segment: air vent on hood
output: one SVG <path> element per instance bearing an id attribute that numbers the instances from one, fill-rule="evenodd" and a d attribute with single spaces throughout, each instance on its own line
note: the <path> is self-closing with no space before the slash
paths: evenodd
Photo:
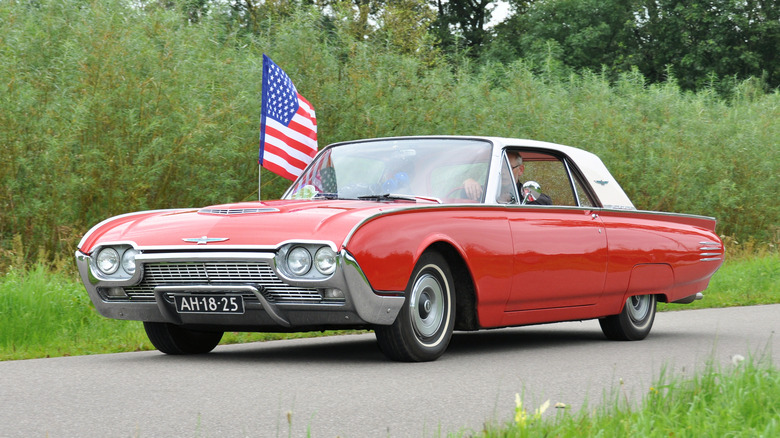
<path id="1" fill-rule="evenodd" d="M 274 212 L 278 212 L 279 210 L 275 208 L 249 208 L 227 209 L 223 209 L 205 208 L 198 211 L 199 213 L 208 214 L 226 215 L 249 214 L 257 213 Z"/>

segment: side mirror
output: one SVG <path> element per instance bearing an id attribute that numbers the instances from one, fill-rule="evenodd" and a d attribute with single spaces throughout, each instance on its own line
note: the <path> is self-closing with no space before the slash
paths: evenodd
<path id="1" fill-rule="evenodd" d="M 541 188 L 540 184 L 535 181 L 529 181 L 523 184 L 521 192 L 522 200 L 521 204 L 524 205 L 529 202 L 533 202 L 541 197 Z"/>

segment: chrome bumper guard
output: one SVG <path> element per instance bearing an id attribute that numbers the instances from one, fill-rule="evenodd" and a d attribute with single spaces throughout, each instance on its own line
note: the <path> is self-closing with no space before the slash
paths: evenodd
<path id="1" fill-rule="evenodd" d="M 179 253 L 141 254 L 137 257 L 138 271 L 129 281 L 102 281 L 92 274 L 90 256 L 76 250 L 77 265 L 83 282 L 99 314 L 109 318 L 153 322 L 167 322 L 175 324 L 213 324 L 229 326 L 244 326 L 293 328 L 297 326 L 342 326 L 368 324 L 373 325 L 389 325 L 394 322 L 404 302 L 404 294 L 382 295 L 376 294 L 356 261 L 347 251 L 340 252 L 338 268 L 332 276 L 320 281 L 309 280 L 297 281 L 287 278 L 277 271 L 274 262 L 274 254 L 269 252 L 249 253 L 199 253 L 195 252 Z M 164 284 L 154 287 L 154 301 L 136 302 L 129 300 L 107 299 L 98 291 L 98 287 L 128 287 L 139 283 L 143 277 L 144 264 L 168 262 L 200 262 L 213 260 L 224 261 L 261 261 L 269 264 L 277 276 L 289 285 L 313 288 L 335 288 L 344 292 L 344 300 L 340 302 L 316 303 L 274 303 L 269 301 L 258 287 L 249 283 L 223 284 Z M 247 303 L 246 314 L 227 315 L 180 314 L 166 296 L 177 293 L 228 292 L 248 293 L 257 298 L 258 303 Z"/>

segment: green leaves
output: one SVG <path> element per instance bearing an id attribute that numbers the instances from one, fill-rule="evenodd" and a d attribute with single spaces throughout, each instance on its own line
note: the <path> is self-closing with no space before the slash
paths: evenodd
<path id="1" fill-rule="evenodd" d="M 257 199 L 257 156 L 261 90 L 261 58 L 264 51 L 283 67 L 318 113 L 319 145 L 365 137 L 428 134 L 484 134 L 547 140 L 589 149 L 602 157 L 638 207 L 717 216 L 720 233 L 759 240 L 775 240 L 780 216 L 777 198 L 780 126 L 780 94 L 764 94 L 760 79 L 737 84 L 727 102 L 711 88 L 693 94 L 681 90 L 674 75 L 653 86 L 637 69 L 613 77 L 610 71 L 575 73 L 560 61 L 569 54 L 557 42 L 544 43 L 539 56 L 507 63 L 448 58 L 430 49 L 414 27 L 399 26 L 383 38 L 356 40 L 340 23 L 324 19 L 314 8 L 294 8 L 283 14 L 255 16 L 259 29 L 254 33 L 234 23 L 222 9 L 197 14 L 196 21 L 183 18 L 180 10 L 158 7 L 134 8 L 119 0 L 89 3 L 71 0 L 34 3 L 0 2 L 0 194 L 0 272 L 5 267 L 14 236 L 20 236 L 26 261 L 70 259 L 77 242 L 91 226 L 112 215 L 144 209 L 202 206 L 208 204 Z M 279 197 L 290 183 L 263 171 L 263 199 Z M 575 38 L 593 38 L 605 29 L 597 22 Z M 403 33 L 414 41 L 394 39 Z"/>

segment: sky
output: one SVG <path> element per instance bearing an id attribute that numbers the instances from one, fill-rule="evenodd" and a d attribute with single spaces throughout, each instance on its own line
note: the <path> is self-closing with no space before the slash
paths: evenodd
<path id="1" fill-rule="evenodd" d="M 491 19 L 489 23 L 488 22 L 488 27 L 492 27 L 501 22 L 506 18 L 509 13 L 509 5 L 507 2 L 498 0 L 496 7 L 493 9 Z"/>

